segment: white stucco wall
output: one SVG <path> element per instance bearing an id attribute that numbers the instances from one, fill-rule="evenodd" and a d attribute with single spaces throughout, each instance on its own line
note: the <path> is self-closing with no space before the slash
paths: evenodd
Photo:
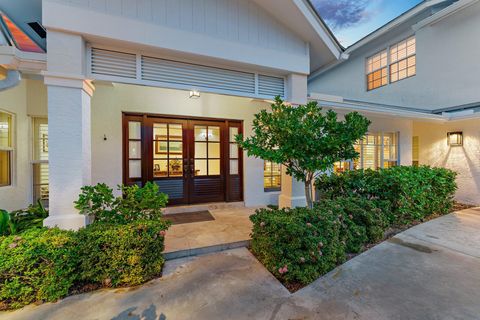
<path id="1" fill-rule="evenodd" d="M 480 204 L 480 120 L 476 119 L 474 120 L 450 122 L 442 124 L 419 122 L 415 122 L 413 134 L 419 137 L 419 158 L 420 164 L 443 167 L 456 171 L 458 174 L 457 178 L 458 190 L 456 194 L 456 199 L 461 202 L 472 204 Z M 463 146 L 451 147 L 447 145 L 447 132 L 453 132 L 455 131 L 462 131 L 464 140 Z"/>
<path id="2" fill-rule="evenodd" d="M 0 209 L 13 210 L 23 208 L 29 205 L 32 200 L 32 177 L 31 154 L 31 120 L 28 110 L 32 111 L 46 107 L 46 99 L 45 88 L 41 81 L 26 80 L 22 80 L 18 86 L 0 93 L 0 110 L 14 114 L 13 141 L 14 147 L 12 181 L 12 186 L 0 187 Z M 42 112 L 39 111 L 34 114 L 40 116 Z"/>
<path id="3" fill-rule="evenodd" d="M 171 115 L 235 119 L 244 121 L 244 132 L 247 136 L 251 133 L 251 124 L 255 113 L 268 106 L 266 103 L 243 98 L 202 93 L 200 99 L 189 99 L 189 93 L 184 91 L 119 84 L 112 85 L 98 85 L 92 99 L 92 183 L 104 182 L 111 186 L 115 186 L 122 183 L 122 112 L 136 112 Z M 278 203 L 278 193 L 263 192 L 263 160 L 249 158 L 244 155 L 244 199 L 247 206 L 271 204 Z M 106 134 L 107 140 L 103 141 Z"/>
<path id="4" fill-rule="evenodd" d="M 480 101 L 480 92 L 478 88 L 480 69 L 480 65 L 477 54 L 480 50 L 480 41 L 476 41 L 480 27 L 480 2 L 446 18 L 431 26 L 424 27 L 416 32 L 416 76 L 370 91 L 366 90 L 365 62 L 366 58 L 415 33 L 409 24 L 404 26 L 353 52 L 347 61 L 319 76 L 309 83 L 309 92 L 314 92 L 341 96 L 347 99 L 357 100 L 383 104 L 426 109 L 430 110 L 472 103 Z"/>

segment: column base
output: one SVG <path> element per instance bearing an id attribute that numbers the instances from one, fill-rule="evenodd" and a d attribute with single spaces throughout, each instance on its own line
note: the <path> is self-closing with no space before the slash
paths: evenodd
<path id="1" fill-rule="evenodd" d="M 67 230 L 77 230 L 81 228 L 86 226 L 87 220 L 85 216 L 77 213 L 78 214 L 73 214 L 57 216 L 50 216 L 44 220 L 43 225 L 50 228 L 57 227 Z"/>
<path id="2" fill-rule="evenodd" d="M 306 197 L 304 196 L 293 197 L 287 196 L 283 194 L 279 194 L 279 208 L 286 208 L 305 207 L 306 205 Z"/>

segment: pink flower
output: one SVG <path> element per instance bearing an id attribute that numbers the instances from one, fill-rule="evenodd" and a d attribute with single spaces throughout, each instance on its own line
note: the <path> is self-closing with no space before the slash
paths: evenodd
<path id="1" fill-rule="evenodd" d="M 286 265 L 283 267 L 278 269 L 278 272 L 281 274 L 287 273 L 288 271 L 287 265 Z"/>
<path id="2" fill-rule="evenodd" d="M 263 227 L 265 226 L 265 222 L 262 221 L 260 224 L 260 227 L 264 228 Z"/>
<path id="3" fill-rule="evenodd" d="M 165 237 L 166 233 L 166 231 L 164 230 L 162 230 L 158 233 L 163 237 Z"/>
<path id="4" fill-rule="evenodd" d="M 11 249 L 15 248 L 19 245 L 17 243 L 13 242 L 9 245 L 10 250 Z"/>

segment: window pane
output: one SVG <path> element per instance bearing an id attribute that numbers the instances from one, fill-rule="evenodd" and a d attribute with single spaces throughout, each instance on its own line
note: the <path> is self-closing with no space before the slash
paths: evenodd
<path id="1" fill-rule="evenodd" d="M 155 141 L 153 142 L 154 146 L 154 157 L 159 158 L 166 158 L 168 154 L 168 142 L 166 141 Z"/>
<path id="2" fill-rule="evenodd" d="M 179 159 L 174 159 L 169 161 L 169 176 L 183 176 L 183 161 Z"/>
<path id="3" fill-rule="evenodd" d="M 129 177 L 132 178 L 140 178 L 141 176 L 141 160 L 130 160 L 129 163 Z"/>
<path id="4" fill-rule="evenodd" d="M 220 143 L 208 143 L 208 157 L 211 158 L 220 158 Z"/>
<path id="5" fill-rule="evenodd" d="M 183 134 L 182 125 L 180 124 L 170 124 L 169 127 L 169 139 L 172 140 L 182 140 Z"/>
<path id="6" fill-rule="evenodd" d="M 129 124 L 129 139 L 141 139 L 141 124 L 140 122 L 136 122 L 130 121 Z"/>
<path id="7" fill-rule="evenodd" d="M 239 171 L 238 164 L 238 160 L 230 160 L 230 175 L 237 175 Z"/>
<path id="8" fill-rule="evenodd" d="M 134 158 L 138 159 L 141 158 L 141 142 L 139 141 L 129 141 L 129 158 Z"/>
<path id="9" fill-rule="evenodd" d="M 34 149 L 33 160 L 40 161 L 48 161 L 48 123 L 47 119 L 41 118 L 34 118 L 34 128 L 33 137 Z"/>
<path id="10" fill-rule="evenodd" d="M 0 112 L 0 147 L 12 147 L 12 116 L 8 114 Z"/>
<path id="11" fill-rule="evenodd" d="M 170 159 L 174 158 L 175 159 L 179 159 L 183 158 L 183 144 L 182 142 L 170 141 L 169 144 L 169 157 Z"/>
<path id="12" fill-rule="evenodd" d="M 235 136 L 238 135 L 239 131 L 237 127 L 230 127 L 229 130 L 229 141 L 231 142 L 235 142 Z"/>
<path id="13" fill-rule="evenodd" d="M 264 161 L 264 188 L 269 189 L 279 189 L 281 186 L 281 165 L 279 164 L 275 164 L 269 161 Z"/>
<path id="14" fill-rule="evenodd" d="M 154 160 L 153 163 L 153 167 L 154 177 L 164 177 L 168 176 L 168 169 L 167 164 L 168 166 L 168 160 L 164 159 L 160 159 L 158 160 Z"/>
<path id="15" fill-rule="evenodd" d="M 211 141 L 220 141 L 220 128 L 218 127 L 213 127 L 209 126 L 208 129 L 208 140 Z"/>
<path id="16" fill-rule="evenodd" d="M 165 141 L 168 140 L 168 128 L 167 124 L 163 123 L 155 123 L 154 126 L 153 136 L 154 140 L 161 140 Z"/>
<path id="17" fill-rule="evenodd" d="M 34 202 L 40 201 L 46 206 L 48 206 L 49 192 L 49 171 L 48 164 L 44 163 L 39 163 L 37 164 L 33 164 L 33 182 Z"/>
<path id="18" fill-rule="evenodd" d="M 6 186 L 11 184 L 10 177 L 10 171 L 11 173 L 10 166 L 10 151 L 0 151 L 0 186 Z"/>
<path id="19" fill-rule="evenodd" d="M 208 160 L 208 174 L 211 175 L 220 175 L 220 160 Z"/>
<path id="20" fill-rule="evenodd" d="M 205 126 L 195 126 L 194 130 L 195 140 L 196 141 L 206 141 L 207 139 L 207 127 Z"/>
<path id="21" fill-rule="evenodd" d="M 239 153 L 237 144 L 231 143 L 230 146 L 230 158 L 237 158 L 239 157 Z"/>
<path id="22" fill-rule="evenodd" d="M 207 158 L 207 143 L 203 142 L 196 142 L 195 145 L 195 158 Z"/>
<path id="23" fill-rule="evenodd" d="M 195 160 L 195 176 L 203 176 L 207 175 L 207 160 Z"/>

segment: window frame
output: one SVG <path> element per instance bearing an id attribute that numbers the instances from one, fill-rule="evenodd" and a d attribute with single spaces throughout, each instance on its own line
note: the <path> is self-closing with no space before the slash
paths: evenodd
<path id="1" fill-rule="evenodd" d="M 274 177 L 278 175 L 269 174 L 267 177 L 265 168 L 267 163 L 268 162 L 269 162 L 271 167 L 270 169 L 270 173 L 271 173 L 275 172 L 272 170 L 274 164 L 276 163 L 272 162 L 273 161 L 263 160 L 264 162 L 263 176 L 263 180 L 264 192 L 277 192 L 281 191 L 282 181 L 282 165 L 280 164 L 275 164 L 278 165 L 279 167 L 280 176 L 279 174 L 280 182 L 280 186 L 278 187 L 266 187 L 265 184 L 265 178 L 269 178 L 271 182 L 273 178 Z"/>
<path id="2" fill-rule="evenodd" d="M 366 92 L 374 91 L 375 90 L 386 86 L 392 84 L 399 82 L 399 81 L 414 77 L 417 75 L 417 59 L 416 34 L 412 34 L 401 40 L 397 41 L 374 53 L 369 55 L 365 59 L 364 67 L 365 73 L 365 88 Z M 382 68 L 374 70 L 372 67 L 372 72 L 368 72 L 368 60 L 381 53 L 386 51 L 387 55 L 387 63 L 386 67 L 387 74 L 386 76 L 387 80 L 386 84 L 381 86 L 369 89 L 369 85 L 368 76 L 379 70 L 384 69 Z M 396 46 L 404 42 L 406 43 L 406 51 L 408 48 L 408 42 L 412 37 L 415 41 L 415 53 L 408 55 L 408 50 L 405 58 L 399 59 L 392 63 L 391 56 L 391 49 Z M 407 76 L 404 78 L 393 81 L 391 79 L 391 66 L 398 63 L 405 60 L 407 64 L 406 70 Z M 415 57 L 415 74 L 408 76 L 408 58 Z"/>
<path id="3" fill-rule="evenodd" d="M 0 113 L 3 113 L 10 117 L 11 127 L 9 131 L 10 137 L 9 136 L 10 142 L 10 147 L 4 147 L 0 146 L 0 151 L 6 151 L 8 154 L 8 162 L 9 166 L 8 171 L 9 171 L 8 184 L 0 184 L 0 188 L 5 188 L 10 187 L 14 185 L 15 173 L 14 175 L 15 169 L 15 163 L 14 158 L 15 160 L 16 134 L 16 123 L 15 125 L 16 118 L 14 113 L 1 109 L 0 108 Z"/>
<path id="4" fill-rule="evenodd" d="M 365 83 L 367 92 L 386 86 L 389 84 L 389 47 L 388 47 L 378 51 L 373 54 L 369 55 L 365 60 Z M 369 89 L 369 75 L 373 74 L 378 71 L 382 72 L 383 69 L 386 69 L 386 82 L 385 84 L 381 84 L 379 87 L 375 87 L 371 89 Z M 372 70 L 370 73 L 368 69 L 369 61 L 369 60 L 376 56 L 380 54 L 380 68 L 376 69 L 373 68 L 373 60 L 372 63 Z M 381 63 L 382 59 L 381 56 L 385 51 L 386 57 L 386 65 L 382 67 Z M 380 81 L 383 77 L 381 74 Z"/>

